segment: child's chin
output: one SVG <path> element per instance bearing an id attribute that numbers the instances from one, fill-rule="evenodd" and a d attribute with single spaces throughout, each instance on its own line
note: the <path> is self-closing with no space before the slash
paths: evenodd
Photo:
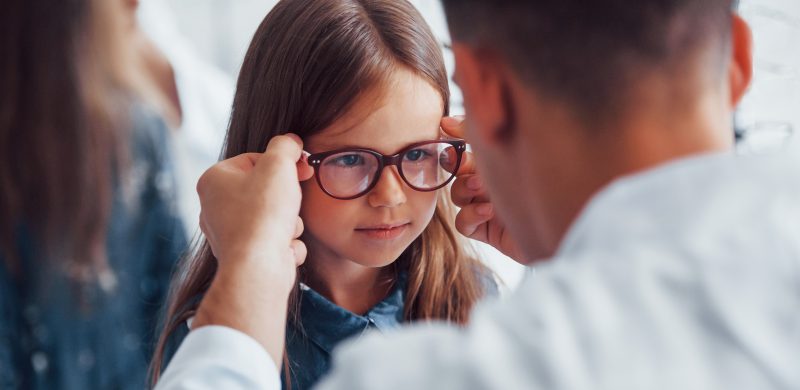
<path id="1" fill-rule="evenodd" d="M 388 253 L 388 251 L 383 253 L 377 253 L 373 251 L 369 253 L 351 257 L 354 261 L 363 266 L 371 268 L 381 268 L 392 264 L 399 258 L 402 253 L 402 251 Z"/>

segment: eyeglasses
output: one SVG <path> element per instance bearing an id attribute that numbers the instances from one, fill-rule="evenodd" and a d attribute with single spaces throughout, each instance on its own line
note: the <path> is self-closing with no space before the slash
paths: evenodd
<path id="1" fill-rule="evenodd" d="M 467 147 L 464 140 L 440 140 L 416 143 L 411 145 L 394 155 L 384 155 L 371 149 L 349 148 L 308 155 L 308 163 L 314 168 L 316 179 L 321 189 L 331 197 L 342 200 L 351 200 L 361 197 L 373 189 L 379 180 L 384 168 L 388 166 L 396 166 L 401 177 L 408 186 L 417 191 L 428 192 L 437 190 L 448 184 L 455 176 L 461 163 L 463 154 Z"/>

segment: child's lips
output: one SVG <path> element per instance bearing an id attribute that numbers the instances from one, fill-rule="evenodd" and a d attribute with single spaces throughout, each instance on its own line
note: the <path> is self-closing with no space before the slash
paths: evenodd
<path id="1" fill-rule="evenodd" d="M 382 223 L 360 227 L 356 228 L 356 230 L 386 230 L 401 227 L 411 223 L 407 221 L 401 221 L 403 222 Z"/>
<path id="2" fill-rule="evenodd" d="M 397 238 L 403 234 L 407 230 L 411 223 L 406 222 L 404 223 L 381 224 L 360 228 L 356 228 L 355 231 L 368 237 L 373 239 L 386 240 Z"/>

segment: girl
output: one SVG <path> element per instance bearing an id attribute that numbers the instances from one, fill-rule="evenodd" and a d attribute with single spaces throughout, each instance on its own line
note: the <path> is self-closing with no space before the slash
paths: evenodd
<path id="1" fill-rule="evenodd" d="M 291 298 L 283 375 L 285 388 L 308 389 L 327 371 L 330 354 L 337 344 L 368 329 L 388 330 L 403 321 L 442 320 L 465 324 L 471 307 L 489 289 L 496 289 L 490 272 L 466 253 L 451 223 L 451 206 L 446 195 L 437 191 L 450 181 L 465 148 L 463 141 L 442 139 L 438 123 L 448 112 L 449 88 L 442 53 L 421 15 L 405 0 L 283 0 L 270 12 L 256 33 L 241 69 L 224 158 L 263 150 L 273 136 L 291 131 L 302 137 L 317 179 L 304 182 L 301 214 L 306 228 L 303 238 L 309 254 L 298 274 L 299 284 Z M 153 364 L 154 381 L 163 367 L 162 358 L 170 343 L 185 336 L 186 324 L 212 279 L 217 264 L 206 243 L 184 267 L 173 292 L 166 323 Z"/>

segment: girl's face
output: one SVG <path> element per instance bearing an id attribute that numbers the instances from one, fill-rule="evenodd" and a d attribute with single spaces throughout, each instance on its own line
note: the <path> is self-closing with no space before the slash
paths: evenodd
<path id="1" fill-rule="evenodd" d="M 345 262 L 370 268 L 383 267 L 395 261 L 402 253 L 424 230 L 432 218 L 437 202 L 437 192 L 419 192 L 412 189 L 401 179 L 396 167 L 385 167 L 375 187 L 364 196 L 351 200 L 339 200 L 326 195 L 315 180 L 302 182 L 303 196 L 301 215 L 306 227 L 304 240 L 309 250 L 309 260 L 313 262 L 328 261 Z M 351 147 L 371 149 L 386 155 L 393 155 L 413 143 L 439 139 L 442 113 L 442 97 L 436 89 L 423 79 L 403 69 L 394 72 L 382 99 L 377 100 L 368 94 L 357 102 L 345 116 L 318 134 L 305 140 L 305 151 L 317 153 Z"/>

